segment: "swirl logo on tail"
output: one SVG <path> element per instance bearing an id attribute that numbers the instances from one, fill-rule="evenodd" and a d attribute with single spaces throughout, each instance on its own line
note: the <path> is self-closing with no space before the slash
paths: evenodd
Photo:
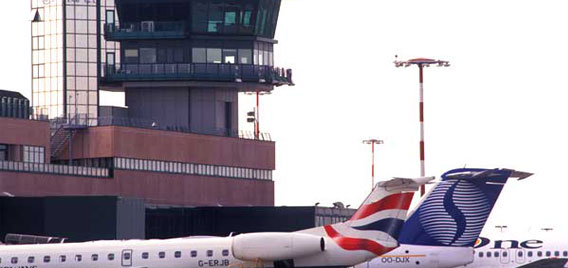
<path id="1" fill-rule="evenodd" d="M 465 180 L 456 180 L 450 179 L 439 184 L 425 201 L 419 211 L 419 218 L 425 232 L 431 237 L 443 245 L 452 246 L 464 246 L 475 242 L 481 231 L 491 211 L 491 208 L 486 196 L 475 184 Z"/>

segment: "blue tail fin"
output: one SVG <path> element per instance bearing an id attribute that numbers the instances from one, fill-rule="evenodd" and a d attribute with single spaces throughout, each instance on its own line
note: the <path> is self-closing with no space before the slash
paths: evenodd
<path id="1" fill-rule="evenodd" d="M 439 246 L 473 246 L 484 226 L 505 184 L 514 171 L 505 169 L 468 169 L 456 169 L 449 171 L 442 175 L 442 181 L 437 184 L 420 203 L 418 207 L 409 217 L 402 229 L 399 239 L 400 244 Z"/>

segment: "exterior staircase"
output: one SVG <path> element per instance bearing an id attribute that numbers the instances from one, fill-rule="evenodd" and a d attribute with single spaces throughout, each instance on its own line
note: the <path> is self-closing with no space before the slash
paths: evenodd
<path id="1" fill-rule="evenodd" d="M 62 125 L 57 129 L 51 137 L 51 158 L 54 159 L 61 151 L 64 147 L 64 146 L 69 140 L 73 138 L 76 132 L 71 129 L 67 129 Z"/>

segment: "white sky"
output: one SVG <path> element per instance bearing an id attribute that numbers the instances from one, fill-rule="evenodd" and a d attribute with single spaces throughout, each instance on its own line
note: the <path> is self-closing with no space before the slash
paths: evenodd
<path id="1" fill-rule="evenodd" d="M 555 211 L 563 209 L 567 184 L 564 168 L 567 164 L 568 134 L 567 124 L 568 106 L 563 104 L 568 98 L 565 79 L 568 42 L 566 31 L 568 3 L 564 1 L 459 1 L 283 0 L 276 37 L 280 41 L 275 50 L 276 65 L 293 69 L 296 86 L 276 88 L 273 95 L 261 97 L 261 131 L 269 132 L 276 141 L 277 169 L 275 173 L 276 205 L 313 205 L 316 201 L 328 206 L 338 200 L 355 207 L 364 199 L 370 188 L 370 147 L 361 143 L 364 138 L 376 137 L 386 141 L 377 150 L 377 178 L 419 175 L 418 146 L 418 68 L 395 68 L 392 62 L 396 53 L 402 59 L 421 57 L 449 60 L 453 66 L 449 68 L 430 67 L 425 73 L 426 174 L 439 176 L 445 171 L 463 166 L 492 168 L 503 167 L 532 172 L 537 174 L 526 181 L 512 183 L 506 188 L 492 215 L 491 224 L 549 226 L 558 227 L 562 219 Z M 0 65 L 0 88 L 19 91 L 30 97 L 30 20 L 29 1 L 21 0 L 0 2 L 0 57 L 3 61 Z M 254 106 L 254 97 L 242 95 L 240 108 L 241 128 L 252 129 L 244 120 L 246 112 Z"/>

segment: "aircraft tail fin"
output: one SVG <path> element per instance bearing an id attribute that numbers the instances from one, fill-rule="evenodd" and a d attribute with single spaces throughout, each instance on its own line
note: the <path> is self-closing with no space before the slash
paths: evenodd
<path id="1" fill-rule="evenodd" d="M 334 241 L 337 245 L 345 250 L 365 250 L 379 256 L 395 248 L 399 245 L 397 240 L 405 220 L 414 192 L 422 185 L 434 179 L 433 177 L 425 177 L 414 179 L 396 178 L 386 181 L 377 183 L 370 195 L 365 200 L 352 217 L 346 222 L 323 226 L 326 235 Z"/>
<path id="2" fill-rule="evenodd" d="M 523 179 L 532 175 L 531 173 L 521 172 L 508 169 L 480 169 L 464 168 L 449 171 L 442 175 L 442 179 L 421 201 L 416 210 L 412 212 L 402 228 L 401 235 L 399 239 L 399 243 L 414 245 L 443 246 L 459 246 L 470 247 L 474 245 L 492 210 L 505 184 L 510 177 L 517 177 Z"/>

